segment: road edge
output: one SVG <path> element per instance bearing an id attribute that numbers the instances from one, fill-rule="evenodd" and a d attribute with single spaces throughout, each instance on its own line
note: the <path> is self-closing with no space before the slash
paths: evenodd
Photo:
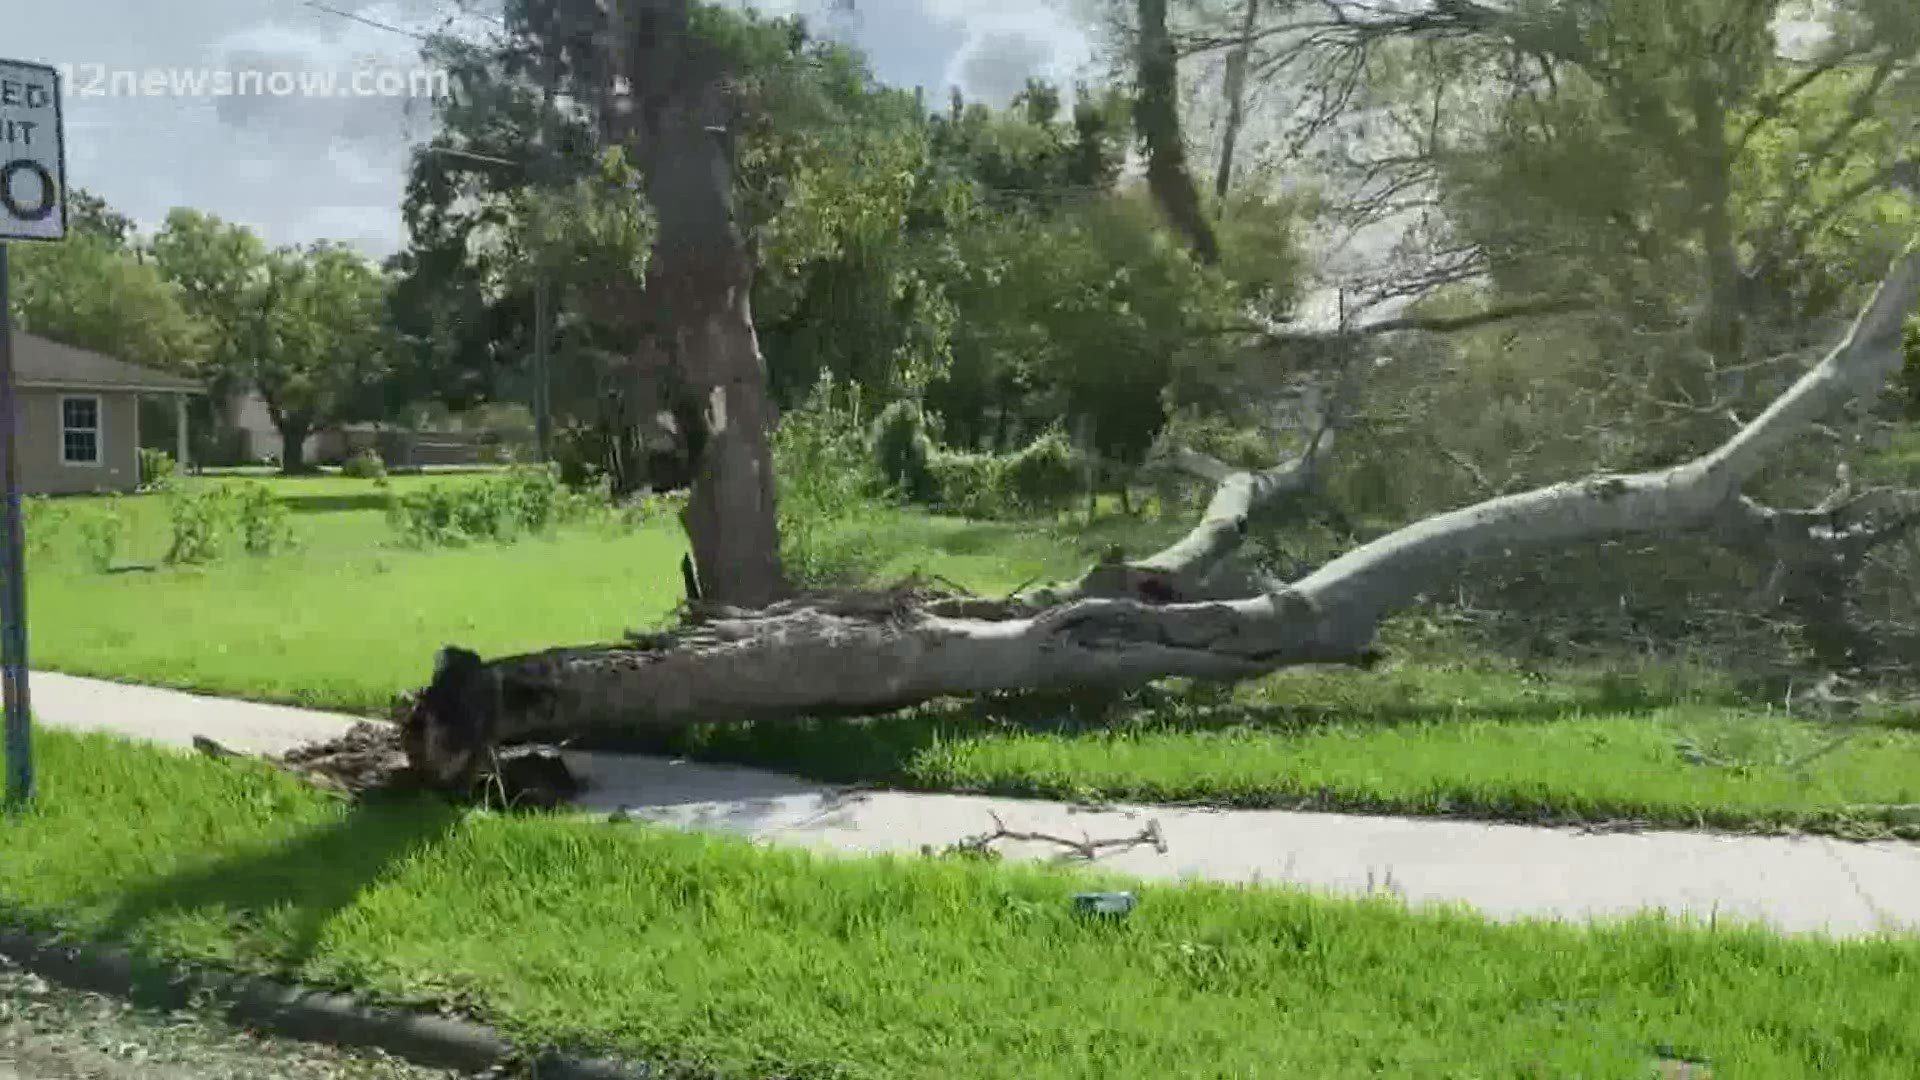
<path id="1" fill-rule="evenodd" d="M 477 1072 L 518 1064 L 526 1070 L 519 1074 L 541 1080 L 636 1080 L 654 1073 L 646 1066 L 575 1057 L 551 1051 L 532 1053 L 515 1046 L 492 1027 L 468 1019 L 369 1004 L 351 995 L 303 988 L 264 978 L 202 969 L 174 962 L 146 960 L 117 945 L 62 941 L 51 935 L 0 923 L 0 953 L 26 971 L 64 987 L 102 994 L 148 1008 L 181 1009 L 207 997 L 231 1020 L 262 1031 L 300 1041 L 378 1050 L 422 1066 Z"/>

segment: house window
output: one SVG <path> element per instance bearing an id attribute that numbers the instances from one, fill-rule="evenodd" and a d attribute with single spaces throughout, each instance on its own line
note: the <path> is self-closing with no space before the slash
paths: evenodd
<path id="1" fill-rule="evenodd" d="M 60 404 L 61 416 L 62 460 L 65 464 L 81 465 L 98 465 L 101 461 L 101 400 L 97 397 L 63 397 Z"/>

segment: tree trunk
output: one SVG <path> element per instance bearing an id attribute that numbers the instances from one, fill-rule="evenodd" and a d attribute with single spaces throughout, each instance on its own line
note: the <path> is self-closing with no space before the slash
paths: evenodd
<path id="1" fill-rule="evenodd" d="M 278 429 L 282 439 L 282 453 L 281 472 L 285 475 L 296 475 L 309 471 L 309 465 L 305 459 L 305 442 L 310 433 L 309 428 L 302 426 L 280 426 Z"/>
<path id="2" fill-rule="evenodd" d="M 1223 207 L 1229 190 L 1239 134 L 1244 125 L 1247 70 L 1250 62 L 1254 31 L 1259 9 L 1259 0 L 1244 0 L 1243 19 L 1240 40 L 1227 58 L 1223 90 L 1228 105 L 1215 181 L 1215 197 Z"/>
<path id="3" fill-rule="evenodd" d="M 1495 499 L 1426 519 L 1359 547 L 1292 583 L 1266 580 L 1231 563 L 1256 511 L 1311 488 L 1330 444 L 1328 422 L 1300 459 L 1262 473 L 1236 472 L 1196 454 L 1179 456 L 1190 470 L 1214 477 L 1219 487 L 1198 525 L 1177 544 L 1140 563 L 1104 562 L 1076 582 L 1003 600 L 928 595 L 910 588 L 869 595 L 794 599 L 755 610 L 702 605 L 681 628 L 616 645 L 567 648 L 488 661 L 459 648 L 443 648 L 434 680 L 411 704 L 402 730 L 410 762 L 441 784 L 463 784 L 498 743 L 598 729 L 659 731 L 730 719 L 781 717 L 820 711 L 882 711 L 944 696 L 1039 688 L 1123 688 L 1170 676 L 1233 681 L 1308 662 L 1370 664 L 1375 627 L 1385 614 L 1446 583 L 1466 559 L 1622 535 L 1694 530 L 1727 544 L 1807 551 L 1829 543 L 1868 543 L 1889 531 L 1838 526 L 1838 511 L 1780 512 L 1756 505 L 1739 492 L 1782 446 L 1846 402 L 1876 392 L 1901 365 L 1903 323 L 1920 291 L 1920 257 L 1910 247 L 1865 307 L 1845 339 L 1757 418 L 1713 451 L 1672 468 L 1635 475 L 1601 475 Z"/>
<path id="4" fill-rule="evenodd" d="M 1196 260 L 1207 266 L 1219 261 L 1218 241 L 1201 208 L 1198 192 L 1187 169 L 1185 148 L 1178 109 L 1178 76 L 1176 52 L 1167 25 L 1168 0 L 1137 0 L 1138 30 L 1136 127 L 1146 147 L 1148 187 L 1172 226 L 1181 233 Z"/>
<path id="5" fill-rule="evenodd" d="M 734 218 L 728 68 L 719 50 L 689 32 L 689 0 L 623 0 L 618 66 L 631 90 L 622 102 L 623 129 L 645 176 L 659 231 L 644 290 L 658 347 L 666 359 L 668 396 L 687 445 L 695 476 L 683 520 L 706 597 L 717 603 L 758 607 L 786 593 L 780 562 L 770 432 L 776 419 L 751 314 L 752 263 Z"/>
<path id="6" fill-rule="evenodd" d="M 309 466 L 305 459 L 305 442 L 312 433 L 313 419 L 303 414 L 286 412 L 268 401 L 269 418 L 282 440 L 281 469 L 282 475 L 294 475 L 308 472 Z"/>
<path id="7" fill-rule="evenodd" d="M 1717 367 L 1731 369 L 1743 358 L 1741 268 L 1733 220 L 1732 168 L 1727 140 L 1725 109 L 1714 88 L 1702 79 L 1693 90 L 1693 108 L 1699 153 L 1694 180 L 1704 258 L 1706 301 L 1699 331 L 1700 344 Z M 1700 392 L 1711 395 L 1713 387 L 1702 387 Z"/>

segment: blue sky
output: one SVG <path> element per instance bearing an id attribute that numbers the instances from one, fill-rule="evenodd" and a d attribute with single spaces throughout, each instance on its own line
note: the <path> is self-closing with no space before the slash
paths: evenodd
<path id="1" fill-rule="evenodd" d="M 347 16 L 408 30 L 450 28 L 479 35 L 491 25 L 476 15 L 461 16 L 459 0 L 325 0 L 348 15 L 319 10 L 299 0 L 71 0 L 31 6 L 9 17 L 5 57 L 64 66 L 70 71 L 65 110 L 69 183 L 95 191 L 149 227 L 175 205 L 191 205 L 253 226 L 275 244 L 327 238 L 351 242 L 376 257 L 393 251 L 403 240 L 399 209 L 408 148 L 432 131 L 431 109 L 424 100 L 395 97 L 129 95 L 120 91 L 142 77 L 190 79 L 200 72 L 247 70 L 307 72 L 347 89 L 356 71 L 401 73 L 417 68 L 415 39 Z M 1001 102 L 1034 73 L 1069 81 L 1089 59 L 1090 44 L 1064 0 L 856 0 L 851 12 L 825 10 L 837 0 L 749 0 L 763 10 L 828 16 L 828 24 L 866 49 L 880 77 L 893 84 L 925 86 L 934 101 L 956 84 L 971 96 Z"/>

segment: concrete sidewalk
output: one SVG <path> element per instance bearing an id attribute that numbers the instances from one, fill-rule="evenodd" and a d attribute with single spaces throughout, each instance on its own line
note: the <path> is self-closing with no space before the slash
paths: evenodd
<path id="1" fill-rule="evenodd" d="M 1497 918 L 1617 916 L 1654 908 L 1697 917 L 1763 921 L 1787 931 L 1823 931 L 1846 936 L 1920 928 L 1920 845 L 1679 833 L 1588 835 L 1569 830 L 1453 821 L 1246 810 L 1209 810 L 1140 806 L 1087 809 L 1038 800 L 841 789 L 760 770 L 624 755 L 568 753 L 568 762 L 590 784 L 580 808 L 595 815 L 616 813 L 682 828 L 726 831 L 763 841 L 849 854 L 906 853 L 952 844 L 993 830 L 995 814 L 1009 830 L 1100 840 L 1132 837 L 1155 822 L 1165 850 L 1145 844 L 1102 852 L 1098 865 L 1147 880 L 1199 879 L 1298 886 L 1349 894 L 1388 889 L 1413 903 L 1464 902 Z M 271 753 L 336 734 L 354 724 L 354 718 L 36 672 L 32 688 L 35 711 L 43 723 L 62 728 L 109 731 L 183 747 L 200 734 L 242 751 Z M 1014 858 L 1057 857 L 1060 845 L 1004 841 L 995 848 Z"/>

